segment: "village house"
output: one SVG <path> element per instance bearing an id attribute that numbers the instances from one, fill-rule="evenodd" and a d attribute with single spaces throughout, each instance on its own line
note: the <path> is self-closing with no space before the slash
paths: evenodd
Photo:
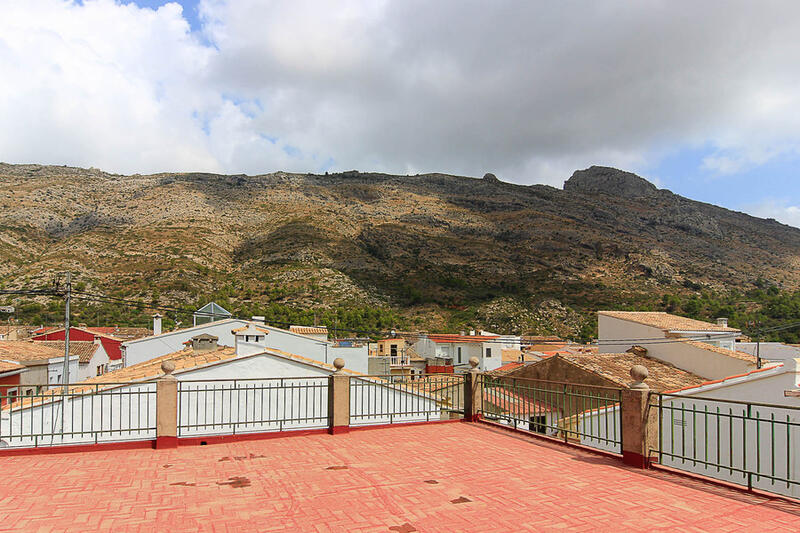
<path id="1" fill-rule="evenodd" d="M 484 371 L 494 370 L 502 365 L 502 350 L 504 346 L 514 345 L 512 341 L 501 339 L 501 335 L 487 335 L 470 333 L 470 335 L 454 334 L 423 334 L 413 347 L 418 354 L 428 360 L 442 361 L 447 365 L 459 367 L 462 371 L 468 369 L 468 362 L 471 357 L 475 357 L 479 360 L 478 369 Z"/>
<path id="2" fill-rule="evenodd" d="M 50 385 L 57 385 L 62 383 L 64 366 L 64 348 L 58 349 L 38 342 L 28 341 L 6 341 L 0 343 L 0 360 L 10 361 L 25 367 L 24 371 L 19 376 L 19 392 L 20 396 L 35 394 Z M 69 364 L 70 375 L 77 377 L 79 368 L 79 355 L 71 349 Z"/>
<path id="3" fill-rule="evenodd" d="M 751 354 L 736 350 L 735 339 L 741 335 L 741 331 L 727 326 L 727 319 L 721 319 L 715 324 L 659 312 L 598 311 L 598 347 L 600 353 L 617 353 L 624 352 L 635 346 L 641 347 L 649 357 L 660 360 L 707 379 L 719 379 L 729 376 L 748 372 L 756 368 L 756 358 Z"/>
<path id="4" fill-rule="evenodd" d="M 20 375 L 25 371 L 25 366 L 13 361 L 0 359 L 0 408 L 8 402 L 13 402 L 15 398 L 19 395 Z"/>
<path id="5" fill-rule="evenodd" d="M 98 340 L 109 360 L 107 366 L 110 371 L 124 366 L 121 349 L 124 338 L 133 339 L 144 337 L 150 332 L 145 328 L 124 328 L 114 327 L 104 328 L 100 327 L 72 326 L 70 330 L 70 344 L 74 341 L 94 342 Z M 52 328 L 35 333 L 31 338 L 34 342 L 43 341 L 65 341 L 65 329 L 61 328 Z M 108 331 L 113 331 L 121 335 L 121 337 L 114 336 Z"/>
<path id="6" fill-rule="evenodd" d="M 236 333 L 240 328 L 256 327 L 264 331 L 249 334 L 248 344 L 255 343 L 262 349 L 276 349 L 291 353 L 301 354 L 315 360 L 330 364 L 335 358 L 340 357 L 344 359 L 348 368 L 364 373 L 368 371 L 368 354 L 366 346 L 342 346 L 334 342 L 321 339 L 321 332 L 314 333 L 310 336 L 267 325 L 263 321 L 263 317 L 254 317 L 254 320 L 231 318 L 210 322 L 205 322 L 189 328 L 179 329 L 133 340 L 122 343 L 120 348 L 125 366 L 131 366 L 181 350 L 186 342 L 199 335 L 205 334 L 215 337 L 220 346 L 235 347 Z M 161 331 L 161 317 L 155 315 L 153 331 Z"/>

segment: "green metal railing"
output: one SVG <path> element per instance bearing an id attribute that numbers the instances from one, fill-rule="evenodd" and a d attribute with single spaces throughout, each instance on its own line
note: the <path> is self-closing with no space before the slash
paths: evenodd
<path id="1" fill-rule="evenodd" d="M 800 445 L 800 408 L 759 403 L 691 397 L 662 393 L 652 395 L 651 409 L 658 409 L 658 442 L 656 451 L 660 464 L 755 488 L 800 498 L 800 461 L 797 456 Z"/>
<path id="2" fill-rule="evenodd" d="M 561 440 L 618 453 L 622 451 L 621 400 L 622 390 L 618 388 L 584 385 L 553 381 L 485 375 L 479 377 L 482 395 L 479 413 L 486 419 Z"/>
<path id="3" fill-rule="evenodd" d="M 91 386 L 70 387 L 67 391 L 60 388 L 47 389 L 47 385 L 25 385 L 32 389 L 42 391 L 23 395 L 0 395 L 0 447 L 33 447 L 127 440 L 150 439 L 155 437 L 156 383 L 104 383 Z"/>
<path id="4" fill-rule="evenodd" d="M 419 374 L 414 376 L 400 375 L 382 375 L 350 377 L 350 424 L 355 426 L 362 425 L 426 421 L 464 417 L 464 374 Z"/>
<path id="5" fill-rule="evenodd" d="M 183 380 L 178 383 L 178 436 L 245 433 L 325 427 L 328 423 L 328 377 L 293 377 L 289 378 L 274 378 L 230 380 Z"/>

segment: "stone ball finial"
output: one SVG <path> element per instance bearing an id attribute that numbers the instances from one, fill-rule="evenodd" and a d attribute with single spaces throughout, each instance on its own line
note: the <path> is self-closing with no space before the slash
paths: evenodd
<path id="1" fill-rule="evenodd" d="M 342 358 L 338 357 L 336 358 L 335 358 L 333 362 L 333 366 L 335 367 L 337 372 L 341 371 L 344 367 L 345 366 L 345 362 Z"/>
<path id="2" fill-rule="evenodd" d="M 630 374 L 634 382 L 630 386 L 630 388 L 635 389 L 649 389 L 648 385 L 644 383 L 649 375 L 648 369 L 642 365 L 633 365 L 630 370 Z"/>
<path id="3" fill-rule="evenodd" d="M 165 375 L 169 375 L 170 374 L 175 370 L 175 364 L 172 360 L 168 360 L 163 362 L 162 361 L 161 368 Z"/>
<path id="4" fill-rule="evenodd" d="M 479 364 L 479 360 L 477 357 L 473 356 L 471 357 L 470 357 L 468 362 L 473 369 L 477 368 L 478 364 Z"/>

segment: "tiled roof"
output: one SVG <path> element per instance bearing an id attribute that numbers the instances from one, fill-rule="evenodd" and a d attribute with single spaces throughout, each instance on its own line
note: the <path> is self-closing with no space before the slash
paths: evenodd
<path id="1" fill-rule="evenodd" d="M 79 355 L 79 362 L 84 364 L 89 362 L 96 351 L 101 345 L 90 341 L 70 341 L 70 356 Z M 34 341 L 36 344 L 46 346 L 58 351 L 60 355 L 63 355 L 65 348 L 65 341 Z"/>
<path id="2" fill-rule="evenodd" d="M 635 365 L 641 365 L 648 369 L 649 375 L 645 382 L 653 391 L 663 391 L 702 383 L 704 378 L 678 368 L 670 364 L 645 356 L 627 352 L 623 353 L 560 353 L 557 357 L 583 369 L 601 376 L 621 386 L 628 386 L 633 380 L 630 375 L 630 368 Z"/>
<path id="3" fill-rule="evenodd" d="M 132 340 L 148 336 L 152 334 L 151 330 L 147 328 L 135 327 L 121 327 L 113 326 L 111 327 L 90 327 L 82 328 L 87 331 L 98 334 L 111 336 L 118 339 L 125 340 Z"/>
<path id="4" fill-rule="evenodd" d="M 749 362 L 756 365 L 757 359 L 755 356 L 748 353 L 726 349 L 706 343 L 692 340 L 681 340 L 685 343 L 694 347 L 724 355 Z"/>
<path id="5" fill-rule="evenodd" d="M 495 386 L 493 387 L 483 387 L 482 392 L 483 402 L 488 403 L 495 406 L 503 412 L 519 415 L 543 415 L 556 409 L 547 404 L 542 402 L 536 401 L 526 396 L 521 396 L 503 386 Z"/>
<path id="6" fill-rule="evenodd" d="M 494 370 L 490 372 L 491 374 L 500 375 L 510 372 L 525 365 L 521 362 L 509 362 Z"/>
<path id="7" fill-rule="evenodd" d="M 503 348 L 505 349 L 501 349 L 501 356 L 503 362 L 520 362 L 522 358 L 522 360 L 532 362 L 539 361 L 541 358 L 533 354 L 528 353 L 521 350 L 515 349 L 507 349 Z"/>
<path id="8" fill-rule="evenodd" d="M 661 329 L 667 331 L 699 331 L 722 332 L 735 332 L 739 334 L 740 330 L 733 328 L 725 327 L 712 323 L 674 315 L 664 312 L 643 312 L 621 311 L 598 311 L 598 315 L 608 316 L 614 318 L 626 320 Z"/>
<path id="9" fill-rule="evenodd" d="M 10 361 L 6 361 L 0 360 L 0 374 L 3 373 L 26 368 L 24 366 L 14 362 Z"/>
<path id="10" fill-rule="evenodd" d="M 115 337 L 114 335 L 100 331 L 105 328 L 90 328 L 74 326 L 70 326 L 70 330 L 79 330 L 94 335 L 114 340 L 120 341 L 125 339 Z M 55 333 L 64 331 L 64 327 L 55 327 L 53 328 L 49 328 L 45 330 L 41 330 L 34 333 L 34 337 L 38 337 Z"/>
<path id="11" fill-rule="evenodd" d="M 288 328 L 290 332 L 299 334 L 303 335 L 320 334 L 328 335 L 328 329 L 324 326 L 320 327 L 300 326 L 292 325 Z"/>
<path id="12" fill-rule="evenodd" d="M 44 362 L 52 358 L 63 357 L 63 347 L 61 352 L 54 348 L 42 344 L 38 342 L 28 341 L 2 341 L 0 344 L 0 359 L 12 360 L 22 362 Z"/>
<path id="13" fill-rule="evenodd" d="M 439 343 L 464 343 L 487 342 L 499 338 L 496 334 L 491 336 L 475 335 L 442 334 L 429 334 L 428 338 L 434 342 Z"/>

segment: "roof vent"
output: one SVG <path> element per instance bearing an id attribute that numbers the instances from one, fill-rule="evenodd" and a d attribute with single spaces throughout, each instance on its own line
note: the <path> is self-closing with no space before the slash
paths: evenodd
<path id="1" fill-rule="evenodd" d="M 721 317 L 716 320 L 718 326 L 724 327 L 728 327 L 728 318 L 723 318 Z"/>

